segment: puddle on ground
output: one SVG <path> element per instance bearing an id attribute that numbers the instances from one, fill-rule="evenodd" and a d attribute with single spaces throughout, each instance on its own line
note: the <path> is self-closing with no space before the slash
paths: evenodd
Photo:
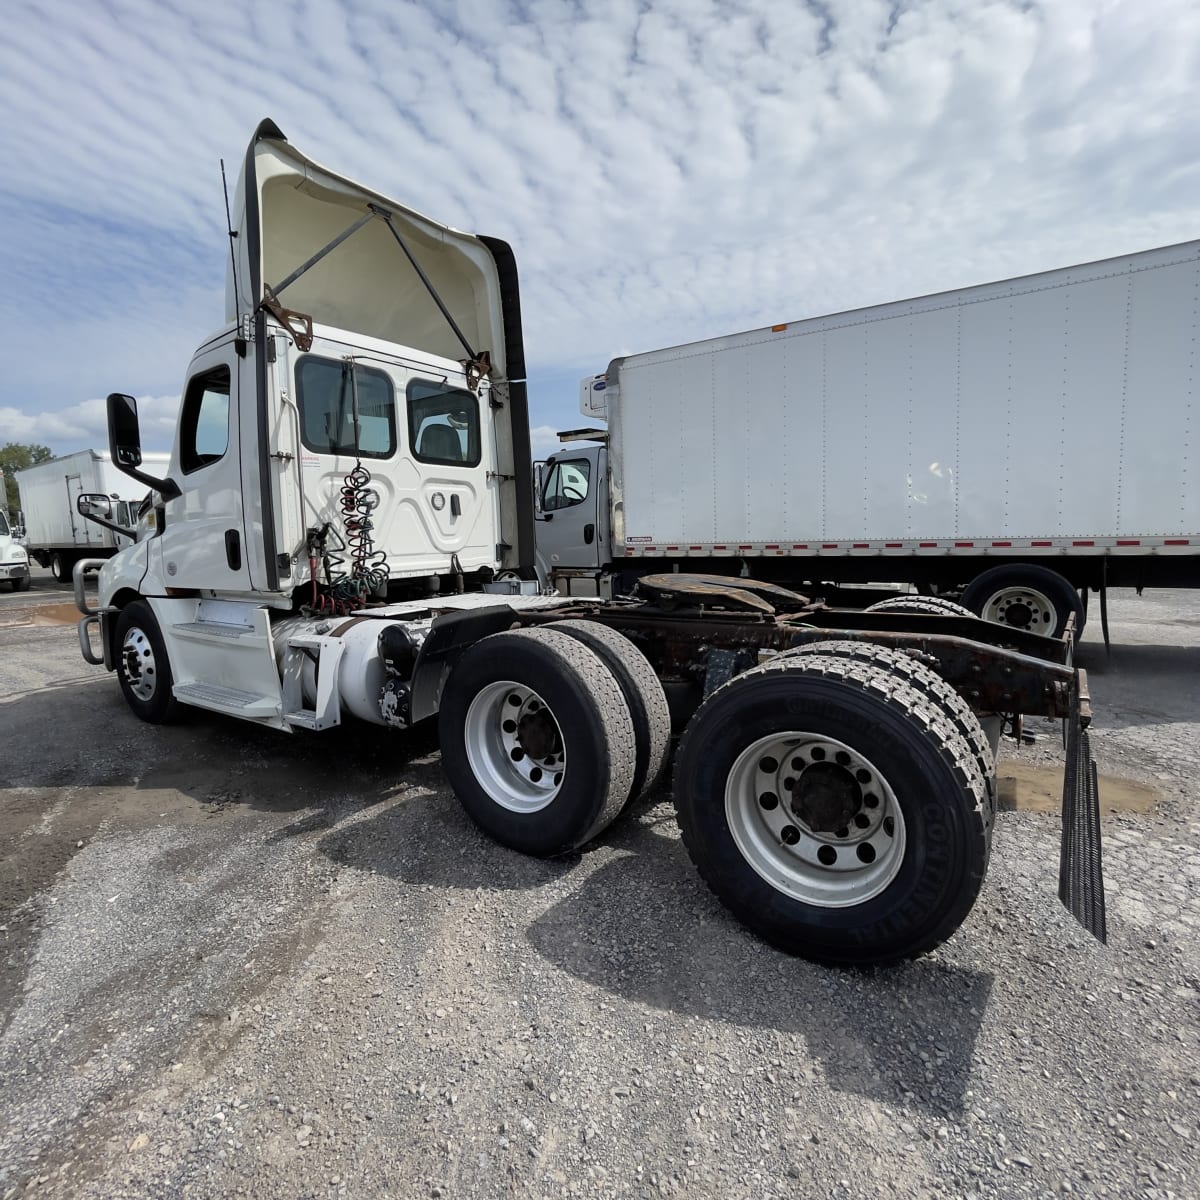
<path id="1" fill-rule="evenodd" d="M 75 625 L 82 615 L 73 603 L 64 603 L 0 606 L 0 626 L 50 626 Z"/>
<path id="2" fill-rule="evenodd" d="M 1045 813 L 1060 813 L 1062 806 L 1063 771 L 1061 766 L 1042 766 L 1001 760 L 997 768 L 998 802 L 1000 811 L 1019 811 Z M 1158 791 L 1146 784 L 1101 774 L 1098 781 L 1102 816 L 1117 812 L 1150 813 L 1158 803 Z"/>

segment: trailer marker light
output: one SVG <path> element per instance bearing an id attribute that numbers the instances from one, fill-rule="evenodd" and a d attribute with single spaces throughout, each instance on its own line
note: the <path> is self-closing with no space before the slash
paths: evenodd
<path id="1" fill-rule="evenodd" d="M 787 324 L 781 324 L 771 326 L 772 332 L 780 332 L 784 331 L 788 328 Z"/>

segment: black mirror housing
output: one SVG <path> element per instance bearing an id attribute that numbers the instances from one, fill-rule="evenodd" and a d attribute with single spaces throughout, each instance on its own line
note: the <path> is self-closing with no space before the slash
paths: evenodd
<path id="1" fill-rule="evenodd" d="M 171 479 L 152 476 L 140 470 L 142 459 L 136 397 L 127 394 L 113 393 L 108 395 L 106 402 L 110 453 L 114 465 L 125 474 L 159 492 L 166 501 L 181 495 L 180 487 Z"/>

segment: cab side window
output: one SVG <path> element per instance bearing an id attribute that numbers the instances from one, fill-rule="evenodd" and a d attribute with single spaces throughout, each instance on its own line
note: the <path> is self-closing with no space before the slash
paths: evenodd
<path id="1" fill-rule="evenodd" d="M 590 481 L 590 463 L 586 460 L 555 461 L 547 479 L 542 502 L 543 511 L 550 512 L 582 503 L 587 497 Z"/>
<path id="2" fill-rule="evenodd" d="M 231 377 L 229 367 L 222 365 L 192 378 L 187 387 L 180 414 L 181 446 L 180 463 L 184 473 L 191 473 L 220 460 L 227 451 L 229 436 L 229 405 Z"/>

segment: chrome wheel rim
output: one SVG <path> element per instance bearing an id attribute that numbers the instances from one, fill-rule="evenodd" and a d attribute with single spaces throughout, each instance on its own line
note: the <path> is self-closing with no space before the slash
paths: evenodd
<path id="1" fill-rule="evenodd" d="M 993 594 L 985 604 L 982 615 L 987 620 L 1051 637 L 1057 625 L 1057 611 L 1052 601 L 1042 592 L 1033 588 L 1016 586 L 1002 589 Z"/>
<path id="2" fill-rule="evenodd" d="M 559 793 L 566 770 L 566 757 L 561 730 L 551 709 L 536 691 L 512 681 L 498 681 L 482 689 L 472 700 L 465 719 L 465 746 L 469 763 L 476 779 L 494 802 L 511 811 L 523 814 L 537 812 L 551 803 Z"/>
<path id="3" fill-rule="evenodd" d="M 145 632 L 136 626 L 127 631 L 123 642 L 121 659 L 123 675 L 133 695 L 140 701 L 147 702 L 153 699 L 157 684 L 156 663 L 153 648 Z"/>
<path id="4" fill-rule="evenodd" d="M 841 908 L 862 904 L 882 892 L 894 879 L 904 858 L 906 839 L 904 816 L 888 781 L 864 755 L 840 741 L 812 733 L 784 732 L 758 739 L 739 755 L 728 777 L 725 794 L 726 818 L 734 840 L 745 861 L 772 887 L 798 901 L 825 908 Z"/>

